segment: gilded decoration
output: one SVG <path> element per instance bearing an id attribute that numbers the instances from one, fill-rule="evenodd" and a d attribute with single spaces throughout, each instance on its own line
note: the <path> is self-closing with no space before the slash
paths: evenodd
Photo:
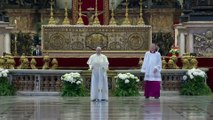
<path id="1" fill-rule="evenodd" d="M 194 34 L 194 46 L 193 44 L 194 48 L 194 52 L 197 53 L 198 53 L 199 56 L 213 56 L 213 32 L 211 31 L 207 31 L 206 33 Z"/>
<path id="2" fill-rule="evenodd" d="M 108 39 L 106 35 L 105 37 L 103 34 L 94 33 L 96 34 L 92 34 L 86 37 L 86 47 L 89 47 L 90 49 L 94 49 L 98 46 L 102 47 L 102 49 L 108 48 L 107 47 L 108 43 Z"/>
<path id="3" fill-rule="evenodd" d="M 141 35 L 138 33 L 135 33 L 131 34 L 128 40 L 128 43 L 131 49 L 133 50 L 137 50 L 143 47 L 144 41 L 143 35 Z"/>
<path id="4" fill-rule="evenodd" d="M 65 26 L 61 25 L 53 26 L 44 25 L 42 28 L 42 40 L 44 52 L 45 51 L 49 52 L 54 51 L 74 51 L 78 50 L 82 51 L 86 51 L 95 49 L 97 46 L 101 46 L 104 50 L 111 51 L 126 51 L 124 52 L 131 51 L 144 51 L 148 50 L 148 47 L 151 42 L 151 26 L 146 25 L 144 26 L 86 26 L 88 27 L 83 26 L 79 26 L 71 25 Z"/>
<path id="5" fill-rule="evenodd" d="M 153 32 L 157 32 L 161 31 L 168 32 L 172 31 L 173 27 L 173 16 L 172 12 L 158 11 L 153 11 L 153 13 L 151 15 L 150 21 L 150 25 L 154 26 L 153 27 Z"/>
<path id="6" fill-rule="evenodd" d="M 63 34 L 59 33 L 55 33 L 55 34 L 50 35 L 49 39 L 45 42 L 44 43 L 44 47 L 45 45 L 44 49 L 53 49 L 58 50 L 62 49 L 68 45 L 66 44 L 69 44 L 69 40 L 67 40 Z M 62 46 L 62 45 L 66 45 L 66 46 Z"/>

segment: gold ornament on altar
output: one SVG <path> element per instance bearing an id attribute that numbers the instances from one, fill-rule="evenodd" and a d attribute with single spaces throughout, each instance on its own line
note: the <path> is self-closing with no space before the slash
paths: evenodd
<path id="1" fill-rule="evenodd" d="M 35 59 L 36 58 L 32 58 L 30 62 L 30 65 L 31 69 L 37 69 L 36 65 L 37 63 Z"/>
<path id="2" fill-rule="evenodd" d="M 95 49 L 97 49 L 95 48 L 99 46 L 104 49 L 105 48 L 107 48 L 107 45 L 108 41 L 107 36 L 103 35 L 104 34 L 100 34 L 96 33 L 98 34 L 94 33 L 96 34 L 92 34 L 86 37 L 86 47 L 87 47 L 94 50 Z"/>
<path id="3" fill-rule="evenodd" d="M 20 65 L 16 68 L 21 69 L 28 69 L 29 67 L 29 63 L 28 59 L 25 55 L 24 53 L 20 58 Z"/>
<path id="4" fill-rule="evenodd" d="M 122 24 L 123 25 L 131 25 L 131 23 L 128 17 L 129 17 L 128 10 L 128 1 L 126 0 L 126 7 L 125 18 Z"/>
<path id="5" fill-rule="evenodd" d="M 20 64 L 17 68 L 18 69 L 22 69 L 23 68 L 22 65 L 23 67 L 23 62 L 26 57 L 25 54 L 22 54 L 22 55 L 19 60 Z"/>
<path id="6" fill-rule="evenodd" d="M 162 63 L 162 68 L 165 69 L 166 69 L 167 62 L 166 62 L 165 58 L 163 58 Z"/>
<path id="7" fill-rule="evenodd" d="M 176 55 L 172 55 L 170 59 L 172 59 L 173 60 L 175 64 L 174 63 L 175 69 L 178 69 L 179 68 L 176 63 L 177 63 L 178 59 Z"/>
<path id="8" fill-rule="evenodd" d="M 51 69 L 57 69 L 58 66 L 58 62 L 56 58 L 53 58 L 53 59 L 51 63 L 52 65 Z"/>
<path id="9" fill-rule="evenodd" d="M 10 69 L 15 69 L 15 61 L 13 57 L 11 56 L 7 58 L 7 62 L 6 65 L 7 63 L 7 68 Z"/>
<path id="10" fill-rule="evenodd" d="M 190 64 L 191 68 L 197 68 L 198 64 L 198 62 L 195 56 L 191 56 L 190 59 Z"/>
<path id="11" fill-rule="evenodd" d="M 96 0 L 95 9 L 95 16 L 94 20 L 93 25 L 100 25 L 100 22 L 98 18 L 98 1 Z"/>
<path id="12" fill-rule="evenodd" d="M 139 67 L 142 67 L 143 63 L 143 57 L 139 58 L 139 64 L 138 62 Z"/>
<path id="13" fill-rule="evenodd" d="M 0 68 L 3 68 L 1 69 L 5 68 L 5 60 L 3 56 L 0 58 Z"/>
<path id="14" fill-rule="evenodd" d="M 80 0 L 79 3 L 79 8 L 78 15 L 79 17 L 77 21 L 77 25 L 84 25 L 84 23 L 82 17 L 82 9 L 81 4 L 82 6 L 82 1 Z"/>
<path id="15" fill-rule="evenodd" d="M 178 60 L 176 55 L 172 55 L 169 60 L 168 63 L 168 68 L 171 69 L 178 69 L 179 68 L 176 63 L 177 61 Z"/>
<path id="16" fill-rule="evenodd" d="M 48 24 L 51 25 L 55 25 L 56 23 L 56 22 L 53 16 L 53 0 L 51 0 L 51 6 L 50 13 L 51 11 L 50 16 L 50 18 Z"/>
<path id="17" fill-rule="evenodd" d="M 69 25 L 70 23 L 69 19 L 68 18 L 68 1 L 66 0 L 65 3 L 65 17 L 63 21 L 63 25 Z"/>
<path id="18" fill-rule="evenodd" d="M 42 68 L 43 69 L 49 69 L 50 57 L 48 55 L 48 54 L 43 57 L 44 64 Z"/>
<path id="19" fill-rule="evenodd" d="M 138 25 L 144 25 L 145 24 L 143 18 L 142 5 L 142 0 L 140 0 L 140 4 L 139 2 L 140 6 L 140 15 Z"/>
<path id="20" fill-rule="evenodd" d="M 116 22 L 115 18 L 114 17 L 114 0 L 112 3 L 111 18 L 109 24 L 110 25 L 117 25 Z"/>
<path id="21" fill-rule="evenodd" d="M 182 59 L 182 66 L 183 64 L 182 68 L 185 69 L 189 69 L 190 68 L 190 64 L 187 56 L 183 56 Z"/>
<path id="22" fill-rule="evenodd" d="M 176 65 L 174 61 L 171 59 L 169 59 L 168 64 L 168 68 L 171 69 L 176 69 Z"/>

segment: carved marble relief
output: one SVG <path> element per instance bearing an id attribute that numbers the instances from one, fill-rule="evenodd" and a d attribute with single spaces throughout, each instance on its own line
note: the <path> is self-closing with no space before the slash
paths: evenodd
<path id="1" fill-rule="evenodd" d="M 124 26 L 126 27 L 118 26 L 99 26 L 101 27 L 93 26 L 86 27 L 82 26 L 43 26 L 43 49 L 47 51 L 69 51 L 82 50 L 82 51 L 95 49 L 97 46 L 101 46 L 104 50 L 111 51 L 143 51 L 148 50 L 148 49 L 151 39 L 150 32 L 151 34 L 151 27 L 149 26 Z"/>
<path id="2" fill-rule="evenodd" d="M 207 31 L 206 33 L 196 34 L 194 34 L 194 52 L 199 54 L 201 56 L 212 56 L 213 54 L 213 32 L 211 31 Z"/>

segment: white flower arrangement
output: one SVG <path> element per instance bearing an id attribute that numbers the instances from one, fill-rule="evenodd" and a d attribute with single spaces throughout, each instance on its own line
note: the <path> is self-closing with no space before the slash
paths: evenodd
<path id="1" fill-rule="evenodd" d="M 119 73 L 116 77 L 115 75 L 116 83 L 116 88 L 114 92 L 114 95 L 117 96 L 136 96 L 140 95 L 139 91 L 140 87 L 139 89 L 139 83 L 140 81 L 138 77 L 130 73 Z"/>
<path id="2" fill-rule="evenodd" d="M 201 77 L 205 79 L 206 81 L 207 76 L 205 72 L 199 69 L 197 69 L 193 68 L 193 69 L 187 71 L 186 75 L 183 76 L 183 80 L 185 81 L 189 79 L 194 79 L 196 77 Z"/>
<path id="3" fill-rule="evenodd" d="M 136 81 L 137 82 L 139 82 L 140 81 L 138 77 L 130 73 L 125 73 L 127 74 L 123 73 L 120 73 L 116 76 L 114 77 L 120 80 L 123 80 L 125 84 L 131 83 L 130 82 L 131 78 L 132 79 Z"/>
<path id="4" fill-rule="evenodd" d="M 9 71 L 4 69 L 0 69 L 0 77 L 7 77 L 9 72 Z"/>
<path id="5" fill-rule="evenodd" d="M 78 85 L 82 84 L 83 79 L 82 79 L 80 74 L 78 73 L 66 73 L 68 74 L 63 74 L 65 75 L 61 76 L 61 80 L 69 82 L 72 84 L 77 84 Z"/>

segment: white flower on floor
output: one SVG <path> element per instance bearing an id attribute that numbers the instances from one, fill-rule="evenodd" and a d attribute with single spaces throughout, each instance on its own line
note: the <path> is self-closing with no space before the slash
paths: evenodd
<path id="1" fill-rule="evenodd" d="M 201 77 L 205 79 L 207 78 L 207 76 L 205 72 L 199 69 L 197 69 L 193 68 L 193 69 L 187 71 L 186 75 L 183 76 L 183 80 L 192 79 L 196 78 L 197 77 Z"/>
<path id="2" fill-rule="evenodd" d="M 69 82 L 72 84 L 75 84 L 80 85 L 82 83 L 83 79 L 82 79 L 80 74 L 78 73 L 68 73 L 70 74 L 67 73 L 61 76 L 61 80 Z"/>
<path id="3" fill-rule="evenodd" d="M 123 80 L 127 79 L 129 77 L 127 76 L 129 75 L 125 74 L 120 73 L 119 75 L 118 73 L 118 78 L 122 79 Z"/>
<path id="4" fill-rule="evenodd" d="M 139 78 L 138 80 L 137 78 L 136 82 L 140 82 Z"/>
<path id="5" fill-rule="evenodd" d="M 190 79 L 194 79 L 194 76 L 193 75 L 189 75 Z"/>
<path id="6" fill-rule="evenodd" d="M 126 85 L 127 84 L 130 82 L 127 78 L 125 81 Z"/>
<path id="7" fill-rule="evenodd" d="M 4 69 L 0 69 L 0 77 L 7 77 L 9 72 L 9 71 Z"/>
<path id="8" fill-rule="evenodd" d="M 81 81 L 77 81 L 76 83 L 77 85 L 81 84 Z"/>

